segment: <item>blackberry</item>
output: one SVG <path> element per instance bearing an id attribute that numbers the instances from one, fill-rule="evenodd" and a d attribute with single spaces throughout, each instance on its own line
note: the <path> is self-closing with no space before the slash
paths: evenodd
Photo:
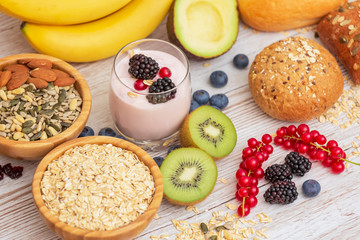
<path id="1" fill-rule="evenodd" d="M 154 78 L 158 72 L 159 70 L 159 65 L 155 60 L 150 57 L 148 57 L 143 54 L 135 54 L 134 56 L 129 59 L 129 65 L 130 67 L 128 71 L 134 78 L 138 79 L 149 80 Z"/>
<path id="2" fill-rule="evenodd" d="M 149 89 L 149 93 L 157 93 L 166 92 L 162 94 L 153 94 L 147 95 L 147 98 L 149 102 L 154 104 L 167 102 L 167 101 L 172 99 L 175 98 L 176 91 L 175 86 L 175 85 L 170 78 L 166 77 L 162 78 L 160 78 L 151 85 Z M 171 91 L 170 92 L 171 89 L 175 89 Z"/>
<path id="3" fill-rule="evenodd" d="M 285 164 L 279 165 L 281 164 L 276 164 L 269 166 L 265 171 L 265 179 L 271 182 L 282 181 L 289 181 L 291 180 L 293 176 L 292 175 L 291 170 L 289 166 Z"/>
<path id="4" fill-rule="evenodd" d="M 312 164 L 309 160 L 309 159 L 301 155 L 300 156 L 298 152 L 290 152 L 285 158 L 285 164 L 289 166 L 293 174 L 298 176 L 302 176 L 311 169 Z"/>
<path id="5" fill-rule="evenodd" d="M 271 204 L 289 204 L 293 202 L 297 199 L 298 194 L 297 189 L 294 182 L 290 181 L 289 182 L 285 181 L 278 181 L 274 183 L 273 183 L 266 191 L 263 196 L 264 196 L 265 201 L 270 203 Z"/>

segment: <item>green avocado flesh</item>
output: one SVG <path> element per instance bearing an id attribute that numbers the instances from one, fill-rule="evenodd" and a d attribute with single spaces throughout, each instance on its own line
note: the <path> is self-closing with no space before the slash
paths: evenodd
<path id="1" fill-rule="evenodd" d="M 217 167 L 213 159 L 208 154 L 201 150 L 196 148 L 178 148 L 180 149 L 173 150 L 165 159 L 160 168 L 162 174 L 164 185 L 164 194 L 169 198 L 175 201 L 183 203 L 189 203 L 201 200 L 211 193 L 212 190 L 215 185 L 217 177 Z"/>
<path id="2" fill-rule="evenodd" d="M 170 36 L 172 33 L 185 50 L 196 56 L 204 58 L 212 58 L 221 55 L 230 49 L 236 40 L 238 32 L 239 21 L 238 19 L 237 0 L 232 0 L 176 0 L 174 3 L 173 11 L 171 15 L 173 26 L 168 26 L 168 31 L 170 27 Z"/>
<path id="3" fill-rule="evenodd" d="M 196 146 L 205 151 L 216 158 L 220 158 L 225 156 L 232 152 L 236 144 L 237 138 L 236 130 L 232 122 L 225 114 L 218 110 L 212 107 L 208 106 L 202 106 L 194 111 L 190 116 L 189 123 L 189 127 L 192 141 L 196 144 Z"/>

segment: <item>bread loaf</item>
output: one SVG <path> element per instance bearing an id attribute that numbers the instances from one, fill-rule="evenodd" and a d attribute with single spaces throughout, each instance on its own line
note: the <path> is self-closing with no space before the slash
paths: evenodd
<path id="1" fill-rule="evenodd" d="M 344 84 L 341 71 L 335 59 L 324 47 L 312 40 L 301 37 L 294 37 L 276 42 L 267 47 L 256 56 L 249 71 L 249 87 L 252 95 L 255 101 L 263 111 L 275 118 L 286 121 L 299 122 L 306 121 L 318 117 L 331 107 L 338 99 L 342 93 Z"/>
<path id="2" fill-rule="evenodd" d="M 248 25 L 255 29 L 263 31 L 280 31 L 302 27 L 317 23 L 321 18 L 331 11 L 337 8 L 342 4 L 346 2 L 346 0 L 301 0 L 297 1 L 293 0 L 238 0 L 238 4 L 242 20 Z"/>
<path id="3" fill-rule="evenodd" d="M 317 30 L 322 43 L 337 57 L 347 70 L 356 84 L 360 84 L 360 53 L 359 49 L 360 35 L 360 1 L 356 1 L 349 4 L 344 5 L 337 10 L 332 12 L 322 19 L 318 25 Z"/>

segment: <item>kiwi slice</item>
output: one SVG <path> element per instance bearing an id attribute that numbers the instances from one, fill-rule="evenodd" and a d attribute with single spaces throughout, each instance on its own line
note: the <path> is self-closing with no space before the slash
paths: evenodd
<path id="1" fill-rule="evenodd" d="M 172 151 L 164 160 L 160 168 L 162 174 L 164 186 L 164 195 L 172 203 L 180 205 L 193 205 L 205 199 L 211 192 L 215 185 L 217 177 L 217 167 L 213 159 L 205 152 L 197 148 L 179 148 Z"/>
<path id="2" fill-rule="evenodd" d="M 235 128 L 231 120 L 222 112 L 210 106 L 201 106 L 195 110 L 186 118 L 180 131 L 180 137 L 181 145 L 185 147 L 196 147 L 203 150 L 216 159 L 224 157 L 231 153 L 236 144 L 237 136 Z"/>

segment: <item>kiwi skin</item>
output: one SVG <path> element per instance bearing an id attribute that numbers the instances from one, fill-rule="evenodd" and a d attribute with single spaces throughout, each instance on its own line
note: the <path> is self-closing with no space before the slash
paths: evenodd
<path id="1" fill-rule="evenodd" d="M 216 181 L 212 188 L 207 195 L 200 199 L 195 201 L 189 202 L 178 201 L 173 199 L 172 198 L 167 196 L 165 192 L 164 191 L 164 196 L 167 200 L 168 201 L 173 204 L 177 205 L 186 206 L 192 206 L 197 204 L 198 203 L 203 201 L 210 195 L 214 188 L 216 184 Z M 173 150 L 170 154 L 175 154 L 172 152 L 175 152 L 179 150 L 186 149 L 186 148 L 181 148 Z M 215 179 L 217 179 L 218 173 L 217 168 L 216 168 L 216 172 Z M 201 151 L 208 155 L 207 153 L 200 149 L 196 148 L 195 148 L 196 150 Z M 189 149 L 194 149 L 192 148 L 188 148 Z M 166 161 L 166 157 L 165 160 L 163 161 Z M 211 157 L 210 154 L 209 157 Z M 214 165 L 216 166 L 216 164 Z"/>
<path id="2" fill-rule="evenodd" d="M 197 109 L 190 113 L 184 121 L 181 128 L 180 129 L 179 133 L 180 143 L 182 147 L 192 147 L 199 148 L 196 143 L 192 140 L 189 126 L 189 121 L 192 114 L 196 111 L 201 108 L 210 108 L 210 106 L 208 106 L 204 105 L 206 106 L 201 106 Z M 227 156 L 217 157 L 213 156 L 210 154 L 211 156 L 215 161 L 223 158 Z M 207 153 L 206 149 L 201 149 L 203 150 Z"/>

